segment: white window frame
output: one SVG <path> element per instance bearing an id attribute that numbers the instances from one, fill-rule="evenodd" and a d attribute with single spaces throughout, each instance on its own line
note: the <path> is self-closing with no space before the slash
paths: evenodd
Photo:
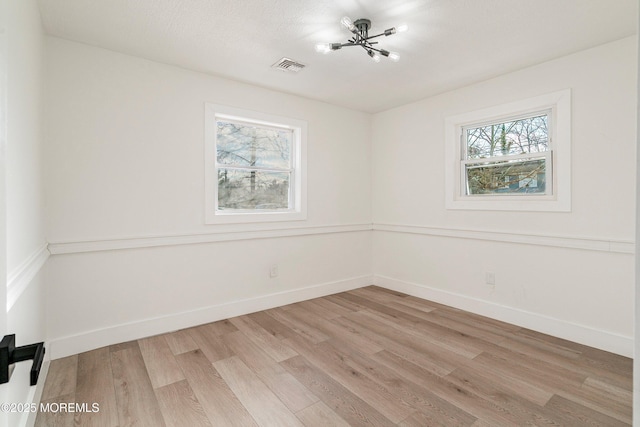
<path id="1" fill-rule="evenodd" d="M 446 197 L 445 204 L 447 209 L 514 211 L 556 211 L 567 212 L 571 210 L 571 93 L 569 89 L 536 97 L 448 117 L 445 120 L 446 162 Z M 542 153 L 534 153 L 522 155 L 496 156 L 491 159 L 497 161 L 521 158 L 546 158 L 547 170 L 546 190 L 544 194 L 537 193 L 468 195 L 466 189 L 466 175 L 465 164 L 483 162 L 487 160 L 466 160 L 466 142 L 463 138 L 465 129 L 479 125 L 504 122 L 517 118 L 521 118 L 548 111 L 549 124 L 549 151 Z"/>
<path id="2" fill-rule="evenodd" d="M 225 224 L 254 223 L 280 221 L 297 221 L 306 219 L 306 157 L 307 123 L 301 120 L 217 104 L 205 103 L 205 224 Z M 218 210 L 218 169 L 225 165 L 218 165 L 216 144 L 217 138 L 216 119 L 222 119 L 252 125 L 263 128 L 290 129 L 293 133 L 291 160 L 291 175 L 289 197 L 289 209 L 267 210 Z"/>

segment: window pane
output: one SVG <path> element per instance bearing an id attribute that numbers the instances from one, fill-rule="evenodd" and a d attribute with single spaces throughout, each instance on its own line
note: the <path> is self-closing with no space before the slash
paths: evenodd
<path id="1" fill-rule="evenodd" d="M 540 159 L 525 159 L 500 162 L 494 162 L 482 164 L 466 165 L 467 180 L 468 186 L 467 195 L 493 194 L 545 193 L 546 179 L 546 158 Z"/>
<path id="2" fill-rule="evenodd" d="M 289 209 L 289 196 L 290 176 L 289 172 L 270 172 L 246 170 L 220 169 L 218 173 L 218 209 L 251 209 L 266 210 Z"/>
<path id="3" fill-rule="evenodd" d="M 532 117 L 466 129 L 467 159 L 474 159 L 517 154 L 545 152 L 549 150 L 548 141 L 548 116 L 545 114 Z"/>
<path id="4" fill-rule="evenodd" d="M 219 164 L 241 166 L 253 166 L 278 169 L 289 169 L 291 150 L 293 138 L 293 131 L 289 129 L 264 128 L 241 123 L 229 122 L 218 120 L 216 124 L 217 137 L 216 142 L 217 160 Z"/>

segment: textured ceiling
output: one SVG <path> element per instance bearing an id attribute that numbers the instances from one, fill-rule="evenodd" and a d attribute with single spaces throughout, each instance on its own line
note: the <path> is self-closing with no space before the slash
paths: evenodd
<path id="1" fill-rule="evenodd" d="M 368 112 L 376 112 L 635 34 L 637 30 L 637 0 L 230 0 L 39 0 L 43 23 L 48 34 L 181 67 L 225 77 Z M 381 47 L 401 54 L 401 62 L 394 63 L 385 58 L 376 64 L 359 48 L 347 48 L 324 55 L 315 52 L 314 47 L 317 42 L 344 42 L 351 34 L 338 23 L 344 14 L 354 19 L 367 18 L 372 21 L 372 34 L 406 22 L 410 31 L 379 39 Z M 308 66 L 296 75 L 269 68 L 284 55 Z"/>

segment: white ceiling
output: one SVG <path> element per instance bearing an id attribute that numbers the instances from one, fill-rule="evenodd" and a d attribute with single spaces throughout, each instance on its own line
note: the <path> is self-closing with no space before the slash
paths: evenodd
<path id="1" fill-rule="evenodd" d="M 635 34 L 637 30 L 638 0 L 238 0 L 39 0 L 43 23 L 47 34 L 186 68 L 225 77 L 368 112 L 376 112 Z M 401 23 L 408 23 L 409 32 L 380 38 L 380 47 L 400 53 L 401 61 L 394 63 L 385 58 L 375 64 L 362 49 L 351 47 L 324 55 L 315 52 L 314 47 L 317 42 L 345 42 L 351 34 L 338 23 L 345 14 L 353 19 L 368 18 L 373 22 L 371 32 L 376 34 Z M 285 55 L 308 66 L 297 74 L 279 71 L 269 67 Z"/>

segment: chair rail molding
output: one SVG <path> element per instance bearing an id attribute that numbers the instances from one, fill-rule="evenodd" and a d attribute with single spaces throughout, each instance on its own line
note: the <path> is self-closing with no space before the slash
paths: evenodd
<path id="1" fill-rule="evenodd" d="M 554 235 L 543 235 L 512 232 L 436 227 L 427 226 L 374 223 L 372 229 L 376 231 L 412 234 L 443 237 L 479 240 L 532 245 L 545 246 L 627 254 L 635 254 L 635 242 L 630 240 L 608 239 Z"/>
<path id="2" fill-rule="evenodd" d="M 12 307 L 29 285 L 45 264 L 50 255 L 48 248 L 48 244 L 44 243 L 8 275 L 7 282 L 7 312 Z"/>
<path id="3" fill-rule="evenodd" d="M 165 246 L 187 245 L 242 240 L 261 239 L 343 233 L 367 231 L 372 230 L 372 225 L 368 222 L 358 224 L 335 225 L 254 229 L 228 230 L 210 233 L 145 236 L 131 236 L 112 239 L 100 239 L 89 241 L 49 242 L 49 250 L 52 255 L 131 249 Z"/>

